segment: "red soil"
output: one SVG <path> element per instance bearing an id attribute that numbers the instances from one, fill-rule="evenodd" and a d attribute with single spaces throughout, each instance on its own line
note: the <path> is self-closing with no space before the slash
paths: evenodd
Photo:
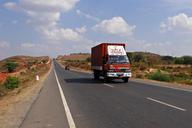
<path id="1" fill-rule="evenodd" d="M 0 83 L 1 83 L 5 81 L 7 77 L 7 73 L 0 73 Z"/>

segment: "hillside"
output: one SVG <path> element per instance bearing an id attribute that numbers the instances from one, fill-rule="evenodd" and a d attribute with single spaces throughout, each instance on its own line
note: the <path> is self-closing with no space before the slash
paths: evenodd
<path id="1" fill-rule="evenodd" d="M 19 90 L 33 84 L 30 83 L 34 83 L 36 79 L 35 80 L 36 75 L 39 75 L 40 77 L 50 70 L 51 63 L 51 59 L 47 56 L 38 57 L 24 56 L 13 56 L 0 61 L 0 97 L 5 95 L 12 91 L 12 90 L 17 88 Z"/>
<path id="2" fill-rule="evenodd" d="M 9 61 L 17 63 L 18 65 L 16 69 L 16 72 L 21 70 L 27 68 L 31 67 L 32 65 L 39 64 L 47 63 L 49 61 L 49 57 L 47 56 L 38 57 L 24 56 L 12 56 L 14 57 L 10 57 L 0 61 L 0 72 L 7 72 L 6 63 L 7 62 Z"/>
<path id="3" fill-rule="evenodd" d="M 90 57 L 90 54 L 86 53 L 75 53 L 77 54 L 63 55 L 64 56 L 60 55 L 58 56 L 57 59 L 62 60 L 67 60 L 65 61 L 70 60 L 72 61 L 73 60 L 77 60 L 81 61 L 85 60 Z"/>

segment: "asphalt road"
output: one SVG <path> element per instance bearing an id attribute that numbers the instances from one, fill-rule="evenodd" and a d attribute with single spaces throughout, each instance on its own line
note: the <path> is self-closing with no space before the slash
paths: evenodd
<path id="1" fill-rule="evenodd" d="M 104 84 L 102 80 L 98 81 L 93 80 L 93 78 L 91 74 L 72 71 L 67 71 L 62 68 L 55 62 L 55 69 L 50 74 L 42 91 L 36 101 L 32 106 L 21 126 L 21 128 L 85 128 L 192 128 L 192 92 L 185 91 L 156 86 L 152 86 L 145 83 L 139 83 L 131 80 L 129 83 L 123 83 L 119 80 L 110 83 Z"/>

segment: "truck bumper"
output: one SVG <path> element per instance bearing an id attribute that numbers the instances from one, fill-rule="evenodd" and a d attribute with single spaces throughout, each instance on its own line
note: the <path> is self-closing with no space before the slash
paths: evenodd
<path id="1" fill-rule="evenodd" d="M 132 73 L 130 72 L 107 72 L 107 76 L 110 77 L 118 78 L 125 77 L 131 77 L 132 75 Z"/>

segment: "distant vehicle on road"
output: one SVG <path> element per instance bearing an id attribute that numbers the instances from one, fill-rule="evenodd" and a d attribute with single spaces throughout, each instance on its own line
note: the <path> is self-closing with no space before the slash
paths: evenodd
<path id="1" fill-rule="evenodd" d="M 130 63 L 127 55 L 125 49 L 125 44 L 113 43 L 103 43 L 96 46 L 91 49 L 91 67 L 94 73 L 94 79 L 99 79 L 100 75 L 104 77 L 104 82 L 107 82 L 111 80 L 112 79 L 121 79 L 125 81 L 123 82 L 128 82 L 128 81 L 132 74 L 131 75 Z"/>

